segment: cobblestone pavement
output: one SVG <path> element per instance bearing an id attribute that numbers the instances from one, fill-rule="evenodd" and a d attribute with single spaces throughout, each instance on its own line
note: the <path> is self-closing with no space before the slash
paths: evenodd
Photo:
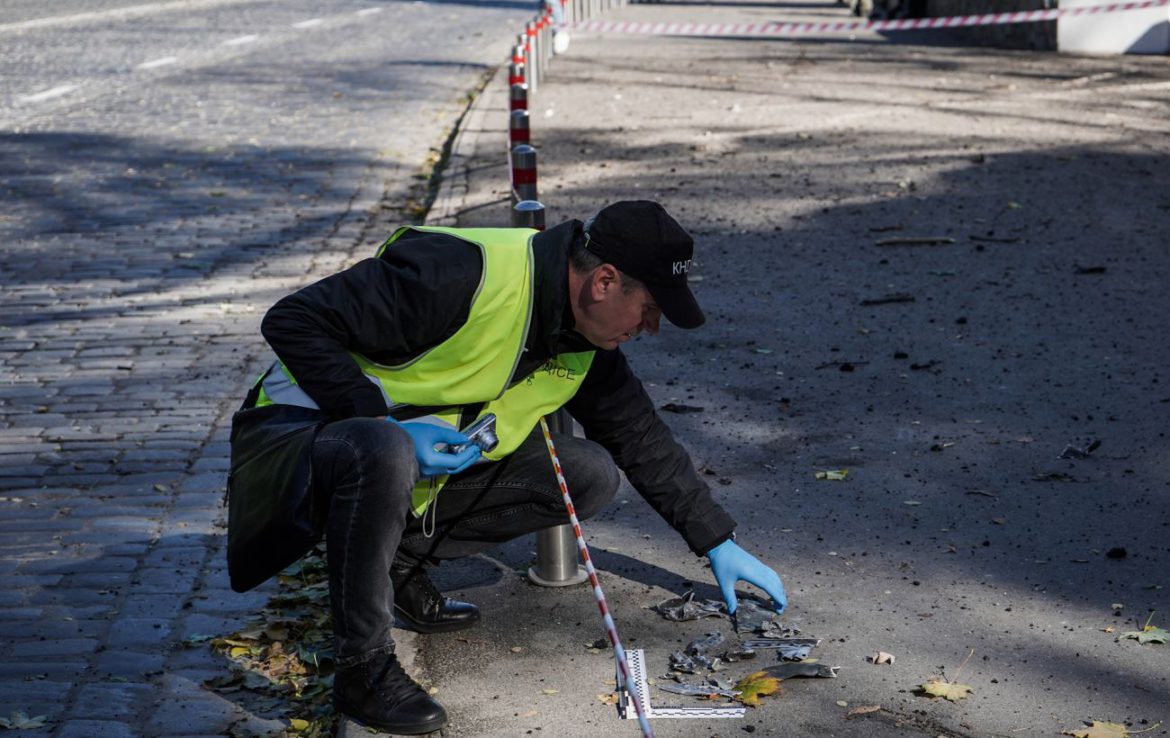
<path id="1" fill-rule="evenodd" d="M 191 635 L 231 633 L 268 599 L 268 587 L 239 596 L 228 589 L 223 551 L 223 497 L 229 416 L 268 355 L 256 328 L 264 309 L 282 294 L 370 253 L 391 226 L 416 216 L 419 180 L 484 71 L 506 54 L 507 33 L 528 10 L 523 4 L 385 6 L 376 14 L 358 15 L 367 5 L 349 2 L 268 4 L 225 2 L 221 14 L 198 9 L 165 18 L 133 16 L 16 32 L 3 29 L 4 91 L 50 56 L 96 54 L 102 47 L 68 42 L 89 32 L 124 39 L 137 34 L 156 56 L 167 27 L 183 28 L 183 46 L 205 52 L 162 73 L 116 78 L 100 57 L 73 64 L 80 94 L 35 104 L 3 99 L 0 134 L 0 358 L 0 717 L 45 715 L 45 722 L 7 734 L 71 738 L 268 734 L 282 727 L 199 685 L 225 668 L 203 648 L 182 648 Z M 249 29 L 235 8 L 247 5 L 249 23 L 279 10 L 278 23 L 327 14 L 314 36 L 276 32 L 229 54 L 216 45 Z M 124 43 L 110 53 L 132 55 Z"/>

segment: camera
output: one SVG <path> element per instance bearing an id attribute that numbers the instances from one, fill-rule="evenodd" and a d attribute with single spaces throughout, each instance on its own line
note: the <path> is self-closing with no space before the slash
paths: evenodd
<path id="1" fill-rule="evenodd" d="M 498 438 L 495 433 L 496 415 L 488 413 L 460 432 L 469 438 L 471 444 L 478 446 L 482 452 L 491 452 L 498 444 Z M 467 448 L 469 444 L 460 444 L 452 447 L 449 452 L 457 454 Z"/>

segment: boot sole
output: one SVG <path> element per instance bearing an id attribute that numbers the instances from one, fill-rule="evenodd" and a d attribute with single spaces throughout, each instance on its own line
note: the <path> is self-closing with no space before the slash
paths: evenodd
<path id="1" fill-rule="evenodd" d="M 440 731 L 450 721 L 446 718 L 439 719 L 429 722 L 409 725 L 381 723 L 355 717 L 345 704 L 339 701 L 335 701 L 334 706 L 335 711 L 340 713 L 347 719 L 361 726 L 396 735 L 424 735 Z"/>
<path id="2" fill-rule="evenodd" d="M 470 619 L 435 623 L 430 623 L 423 621 L 416 621 L 395 606 L 394 611 L 395 626 L 401 629 L 422 634 L 453 632 L 470 628 L 478 624 L 480 619 L 477 612 L 475 617 Z"/>

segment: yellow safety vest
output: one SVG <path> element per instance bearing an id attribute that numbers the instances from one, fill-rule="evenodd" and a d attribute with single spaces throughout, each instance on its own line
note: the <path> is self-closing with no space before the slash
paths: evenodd
<path id="1" fill-rule="evenodd" d="M 499 445 L 484 457 L 494 461 L 508 456 L 528 437 L 541 416 L 554 412 L 575 395 L 594 357 L 592 351 L 556 355 L 523 380 L 513 383 L 513 376 L 525 346 L 533 308 L 533 261 L 530 238 L 537 232 L 528 229 L 407 227 L 397 230 L 377 251 L 379 256 L 408 230 L 447 234 L 478 246 L 485 266 L 465 323 L 450 338 L 401 366 L 380 365 L 355 352 L 350 354 L 366 376 L 381 388 L 391 412 L 406 406 L 442 407 L 447 408 L 419 421 L 457 427 L 461 406 L 484 403 L 478 417 L 494 412 Z M 262 378 L 257 407 L 283 403 L 315 408 L 319 407 L 296 383 L 295 378 L 279 360 Z M 412 495 L 413 514 L 422 516 L 448 478 L 444 476 L 420 480 Z"/>

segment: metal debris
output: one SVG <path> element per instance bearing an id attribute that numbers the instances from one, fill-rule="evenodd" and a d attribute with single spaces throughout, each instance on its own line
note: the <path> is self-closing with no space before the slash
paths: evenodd
<path id="1" fill-rule="evenodd" d="M 838 666 L 829 666 L 821 663 L 799 662 L 797 663 L 788 663 L 767 667 L 762 670 L 770 676 L 783 680 L 788 678 L 799 677 L 826 678 L 837 678 Z"/>
<path id="2" fill-rule="evenodd" d="M 753 639 L 745 639 L 742 643 L 743 647 L 752 650 L 776 650 L 780 661 L 799 661 L 809 657 L 811 650 L 820 644 L 821 639 L 811 638 L 757 638 Z"/>
<path id="3" fill-rule="evenodd" d="M 713 695 L 717 695 L 732 698 L 739 694 L 736 690 L 726 689 L 712 685 L 706 684 L 696 684 L 682 683 L 674 684 L 668 683 L 657 685 L 660 690 L 676 694 L 699 697 L 709 697 Z"/>
<path id="4" fill-rule="evenodd" d="M 695 600 L 694 590 L 689 590 L 680 597 L 670 598 L 655 605 L 651 609 L 660 614 L 666 619 L 671 621 L 680 622 L 700 619 L 708 617 L 720 617 L 726 615 L 726 607 L 724 603 L 712 600 Z"/>

